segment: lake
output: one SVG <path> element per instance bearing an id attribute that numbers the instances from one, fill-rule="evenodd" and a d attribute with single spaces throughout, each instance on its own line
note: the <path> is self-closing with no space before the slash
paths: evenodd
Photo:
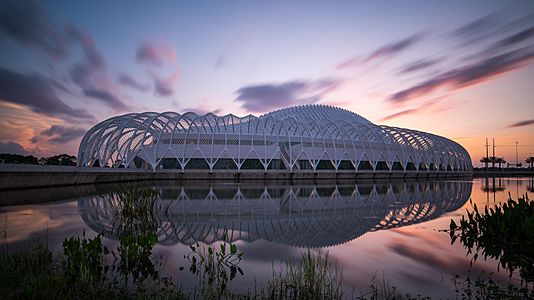
<path id="1" fill-rule="evenodd" d="M 451 219 L 458 219 L 473 207 L 469 199 L 480 207 L 493 206 L 507 200 L 509 193 L 514 199 L 527 193 L 532 198 L 534 178 L 493 178 L 487 179 L 408 181 L 327 181 L 286 183 L 282 182 L 170 182 L 164 181 L 129 184 L 110 184 L 0 192 L 3 205 L 21 203 L 25 205 L 0 206 L 0 230 L 4 233 L 3 244 L 9 252 L 22 251 L 34 243 L 45 242 L 53 252 L 61 253 L 63 239 L 74 236 L 96 237 L 100 232 L 104 237 L 104 245 L 113 250 L 119 246 L 120 235 L 126 229 L 135 231 L 149 221 L 157 235 L 157 243 L 152 250 L 159 263 L 156 267 L 160 273 L 170 277 L 187 291 L 195 287 L 198 278 L 188 271 L 188 264 L 184 257 L 196 243 L 218 246 L 226 235 L 227 242 L 235 242 L 244 259 L 239 264 L 245 275 L 236 277 L 229 285 L 231 289 L 246 290 L 256 285 L 260 286 L 272 277 L 273 269 L 278 271 L 287 261 L 298 260 L 305 251 L 327 254 L 331 260 L 342 268 L 344 293 L 349 296 L 354 291 L 367 291 L 372 278 L 383 279 L 401 291 L 433 297 L 454 296 L 453 275 L 477 277 L 480 273 L 491 274 L 492 278 L 502 283 L 520 284 L 521 279 L 516 273 L 511 276 L 494 260 L 480 258 L 473 262 L 460 242 L 452 244 L 449 234 L 439 230 L 448 229 Z M 155 203 L 151 208 L 150 219 L 139 224 L 119 213 L 123 196 L 144 190 L 154 191 Z M 186 271 L 178 270 L 183 265 Z"/>

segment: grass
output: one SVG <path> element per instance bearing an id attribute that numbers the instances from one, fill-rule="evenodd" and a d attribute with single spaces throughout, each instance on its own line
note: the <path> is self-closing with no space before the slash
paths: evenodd
<path id="1" fill-rule="evenodd" d="M 220 285 L 210 284 L 205 280 L 200 282 L 194 291 L 186 293 L 177 287 L 180 283 L 170 281 L 165 278 L 150 281 L 150 284 L 128 286 L 118 281 L 121 277 L 114 277 L 103 269 L 88 266 L 71 269 L 73 259 L 65 255 L 54 255 L 43 245 L 35 245 L 23 252 L 14 254 L 0 253 L 0 295 L 5 299 L 181 299 L 330 299 L 431 299 L 420 295 L 412 295 L 401 291 L 388 283 L 385 277 L 380 280 L 375 276 L 371 277 L 367 293 L 342 294 L 342 269 L 326 255 L 320 254 L 315 255 L 308 251 L 302 254 L 301 260 L 288 262 L 279 270 L 274 270 L 271 280 L 264 286 L 254 286 L 252 291 L 242 292 L 233 291 L 226 287 L 222 290 Z M 525 288 L 518 288 L 511 285 L 503 287 L 489 277 L 467 278 L 456 275 L 452 279 L 457 299 L 528 299 L 534 297 L 533 291 Z M 85 245 L 93 244 L 80 251 L 84 253 L 88 248 L 98 249 L 98 242 L 87 241 L 79 243 Z M 211 272 L 212 268 L 199 267 L 200 272 Z M 93 261 L 103 262 L 102 257 L 95 259 L 93 255 Z M 104 254 L 102 249 L 91 252 Z M 216 274 L 203 274 L 207 276 L 219 276 Z M 85 257 L 85 254 L 77 257 Z"/>
<path id="2" fill-rule="evenodd" d="M 68 269 L 66 261 L 62 258 L 56 257 L 45 247 L 41 245 L 35 245 L 26 251 L 21 253 L 9 255 L 5 253 L 0 255 L 0 293 L 4 299 L 73 299 L 77 298 L 81 299 L 98 298 L 106 299 L 115 297 L 115 291 L 106 285 L 96 284 L 82 280 L 73 280 Z"/>
<path id="3" fill-rule="evenodd" d="M 341 268 L 330 261 L 328 254 L 324 255 L 313 255 L 308 251 L 302 255 L 301 260 L 297 262 L 287 262 L 284 269 L 274 273 L 272 279 L 268 285 L 269 299 L 339 299 L 343 298 L 342 281 L 342 275 Z"/>

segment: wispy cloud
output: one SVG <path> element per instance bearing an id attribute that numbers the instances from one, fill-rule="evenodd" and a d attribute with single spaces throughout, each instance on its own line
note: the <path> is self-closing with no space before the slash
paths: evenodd
<path id="1" fill-rule="evenodd" d="M 534 119 L 528 119 L 530 120 L 526 120 L 515 123 L 508 126 L 510 128 L 521 127 L 525 126 L 534 125 Z"/>
<path id="2" fill-rule="evenodd" d="M 87 96 L 100 101 L 117 111 L 123 111 L 128 107 L 120 98 L 117 88 L 107 73 L 105 59 L 98 49 L 92 36 L 71 24 L 54 22 L 46 13 L 39 1 L 3 1 L 0 16 L 0 30 L 16 41 L 31 48 L 41 50 L 54 60 L 65 62 L 69 55 L 73 46 L 79 46 L 83 53 L 83 60 L 73 65 L 70 69 L 69 74 L 72 80 L 83 92 Z M 41 88 L 45 82 L 40 80 Z M 48 83 L 54 83 L 50 79 Z"/>
<path id="3" fill-rule="evenodd" d="M 179 69 L 175 64 L 176 58 L 176 52 L 173 46 L 169 43 L 165 41 L 160 41 L 158 42 L 144 42 L 139 45 L 137 50 L 136 57 L 138 62 L 148 67 L 147 70 L 149 74 L 153 79 L 154 83 L 154 93 L 159 96 L 166 97 L 173 95 L 175 90 L 174 85 L 180 74 Z M 167 76 L 161 74 L 162 70 L 160 69 L 173 69 L 172 74 Z"/>
<path id="4" fill-rule="evenodd" d="M 174 84 L 177 79 L 178 79 L 180 74 L 178 69 L 176 69 L 173 74 L 165 78 L 160 78 L 159 76 L 155 75 L 154 76 L 155 94 L 160 96 L 165 97 L 171 96 L 174 92 Z"/>
<path id="5" fill-rule="evenodd" d="M 425 81 L 408 88 L 395 93 L 389 97 L 389 101 L 396 103 L 401 103 L 419 97 L 427 95 L 439 88 L 447 87 L 451 90 L 457 89 L 489 80 L 498 75 L 521 67 L 534 58 L 534 47 L 527 47 L 501 54 L 480 60 L 474 63 L 445 72 Z"/>
<path id="6" fill-rule="evenodd" d="M 329 92 L 335 89 L 341 84 L 342 80 L 332 79 L 324 79 L 314 81 L 298 80 L 275 84 L 263 84 L 247 86 L 241 88 L 237 90 L 238 97 L 235 100 L 241 103 L 243 108 L 250 112 L 263 112 L 283 107 L 295 105 L 315 103 L 319 101 Z"/>
<path id="7" fill-rule="evenodd" d="M 417 43 L 422 39 L 423 35 L 421 34 L 416 34 L 406 38 L 389 44 L 381 47 L 375 50 L 368 55 L 352 58 L 341 63 L 338 66 L 339 69 L 346 68 L 368 63 L 375 60 L 383 58 L 387 58 L 395 55 L 408 49 Z"/>
<path id="8" fill-rule="evenodd" d="M 83 88 L 84 95 L 101 101 L 105 103 L 116 111 L 126 111 L 129 107 L 123 103 L 120 99 L 111 92 L 105 89 L 91 88 Z"/>
<path id="9" fill-rule="evenodd" d="M 215 62 L 214 67 L 216 69 L 220 69 L 224 66 L 226 62 L 226 58 L 225 55 L 221 54 L 217 59 Z"/>
<path id="10" fill-rule="evenodd" d="M 141 83 L 131 76 L 125 73 L 121 73 L 118 78 L 119 83 L 142 92 L 149 90 L 149 86 Z"/>
<path id="11" fill-rule="evenodd" d="M 63 27 L 53 22 L 46 14 L 40 2 L 20 0 L 21 1 L 3 1 L 0 5 L 0 30 L 15 40 L 23 44 L 41 51 L 50 57 L 55 60 L 61 60 L 66 58 L 69 53 L 69 43 L 64 31 Z"/>
<path id="12" fill-rule="evenodd" d="M 105 61 L 101 53 L 97 48 L 93 37 L 88 33 L 83 31 L 72 25 L 68 24 L 64 26 L 69 37 L 80 45 L 83 51 L 87 63 L 95 68 L 101 68 L 105 67 Z"/>
<path id="13" fill-rule="evenodd" d="M 95 119 L 89 112 L 84 109 L 76 109 L 71 107 L 61 100 L 57 95 L 53 84 L 46 78 L 37 74 L 29 75 L 25 75 L 0 68 L 0 100 L 23 105 L 29 107 L 32 111 L 44 114 L 50 116 L 70 120 L 80 120 L 91 121 Z"/>
<path id="14" fill-rule="evenodd" d="M 498 48 L 502 48 L 512 46 L 521 43 L 530 39 L 534 37 L 534 26 L 530 27 L 522 30 L 507 37 L 506 37 L 499 41 L 495 43 L 495 47 Z"/>
<path id="15" fill-rule="evenodd" d="M 440 59 L 421 59 L 404 66 L 400 69 L 398 73 L 401 74 L 413 73 L 414 72 L 426 69 L 435 65 L 440 62 Z"/>
<path id="16" fill-rule="evenodd" d="M 161 67 L 166 62 L 174 63 L 176 59 L 176 53 L 174 49 L 168 42 L 164 41 L 158 42 L 144 42 L 140 44 L 137 50 L 136 57 L 138 62 L 143 63 L 154 66 Z"/>
<path id="17" fill-rule="evenodd" d="M 451 32 L 450 36 L 453 38 L 461 39 L 465 41 L 472 42 L 478 40 L 486 35 L 497 27 L 497 22 L 494 14 L 483 16 L 473 21 L 459 27 Z"/>
<path id="18" fill-rule="evenodd" d="M 422 104 L 416 107 L 408 109 L 405 109 L 400 111 L 386 116 L 380 120 L 382 122 L 398 118 L 407 115 L 422 113 L 423 112 L 428 113 L 440 111 L 445 110 L 441 108 L 436 111 L 434 108 L 434 110 L 430 109 L 435 107 L 438 103 L 444 99 L 444 97 L 440 97 L 427 102 Z"/>
<path id="19" fill-rule="evenodd" d="M 502 74 L 524 67 L 531 62 L 534 57 L 534 19 L 523 17 L 510 21 L 504 22 L 500 18 L 498 12 L 481 18 L 452 30 L 448 36 L 437 36 L 432 40 L 438 44 L 444 42 L 447 47 L 451 47 L 450 56 L 437 59 L 422 58 L 402 67 L 397 73 L 402 81 L 402 75 L 409 75 L 414 72 L 432 67 L 434 73 L 431 77 L 390 94 L 386 99 L 390 103 L 396 106 L 405 104 L 410 101 L 423 98 L 440 91 L 452 91 L 491 80 Z M 447 64 L 438 64 L 443 61 L 454 62 L 455 68 L 446 68 Z M 450 42 L 451 38 L 460 42 L 460 44 Z M 403 113 L 409 115 L 411 109 Z"/>
<path id="20" fill-rule="evenodd" d="M 83 136 L 87 131 L 86 129 L 77 127 L 72 127 L 60 125 L 54 125 L 49 128 L 42 131 L 37 135 L 31 138 L 29 142 L 36 143 L 40 143 L 44 142 L 50 144 L 64 144 L 70 142 L 79 138 Z"/>
<path id="21" fill-rule="evenodd" d="M 200 106 L 192 107 L 188 107 L 181 110 L 184 112 L 193 112 L 199 115 L 203 115 L 208 113 L 212 113 L 217 115 L 221 113 L 223 111 L 220 109 L 209 109 L 207 106 L 203 105 L 198 105 Z"/>
<path id="22" fill-rule="evenodd" d="M 105 60 L 97 48 L 92 36 L 72 26 L 68 26 L 68 32 L 71 37 L 79 42 L 84 53 L 84 59 L 80 62 L 76 64 L 71 68 L 70 75 L 73 82 L 78 85 L 86 96 L 100 101 L 116 111 L 126 111 L 129 106 L 120 98 L 117 86 L 110 77 L 107 72 Z"/>

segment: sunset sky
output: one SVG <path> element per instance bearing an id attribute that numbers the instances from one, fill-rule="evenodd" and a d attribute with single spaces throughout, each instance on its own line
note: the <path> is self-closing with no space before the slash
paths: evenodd
<path id="1" fill-rule="evenodd" d="M 484 153 L 485 137 L 495 138 L 497 155 L 515 164 L 515 141 L 519 142 L 519 159 L 534 155 L 534 1 L 190 1 L 0 1 L 0 151 L 47 156 L 62 153 L 76 154 L 81 137 L 93 125 L 109 117 L 130 112 L 167 111 L 246 115 L 250 113 L 257 115 L 279 108 L 308 103 L 335 105 L 354 111 L 375 123 L 411 128 L 438 134 L 455 140 L 468 150 L 476 166 Z"/>

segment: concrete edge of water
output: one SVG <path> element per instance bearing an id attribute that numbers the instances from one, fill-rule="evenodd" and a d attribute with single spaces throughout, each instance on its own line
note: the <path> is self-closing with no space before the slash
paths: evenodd
<path id="1" fill-rule="evenodd" d="M 284 180 L 315 180 L 360 179 L 404 179 L 451 178 L 470 177 L 472 173 L 439 171 L 427 172 L 403 171 L 378 171 L 374 172 L 358 171 L 341 171 L 335 172 L 327 170 L 312 172 L 301 171 L 295 172 L 289 172 L 285 170 L 270 170 L 266 172 L 255 170 L 242 170 L 238 172 L 231 170 L 218 170 L 211 172 L 203 170 L 188 170 L 184 172 L 177 170 L 161 170 L 155 171 L 124 169 L 97 168 L 66 166 L 20 165 L 8 164 L 2 164 L 0 168 L 0 189 L 14 189 L 91 184 L 155 180 L 198 180 L 217 181 L 221 180 L 232 181 L 261 180 L 273 181 Z"/>

